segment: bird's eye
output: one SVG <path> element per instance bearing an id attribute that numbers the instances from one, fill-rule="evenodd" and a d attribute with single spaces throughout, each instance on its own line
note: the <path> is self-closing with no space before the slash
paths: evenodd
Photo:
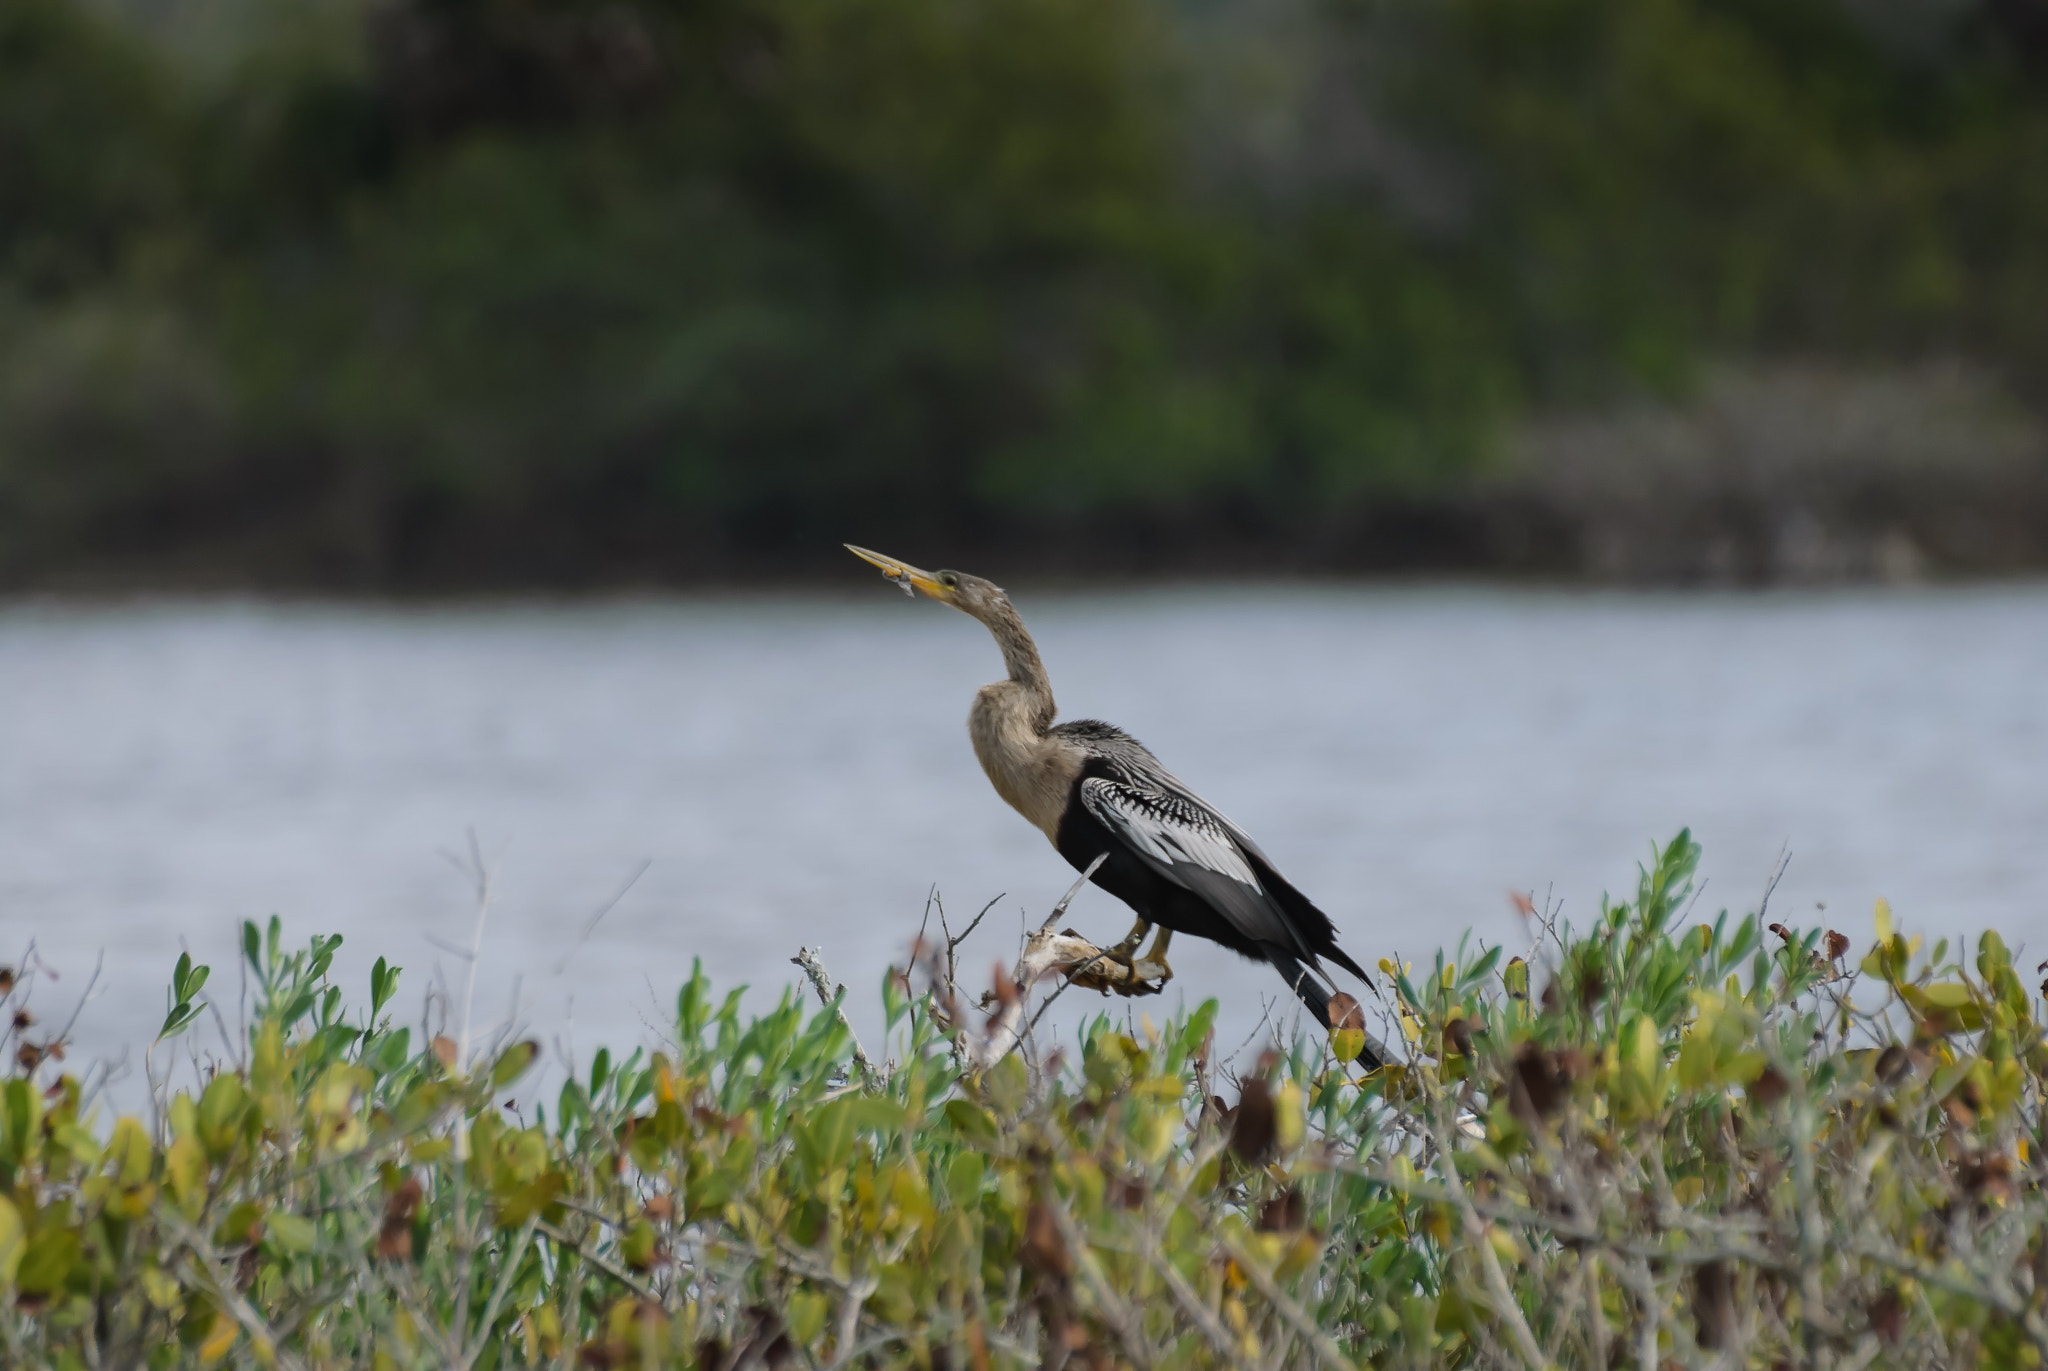
<path id="1" fill-rule="evenodd" d="M 957 588 L 960 580 L 955 573 L 948 571 L 942 571 L 936 576 L 941 585 L 949 589 Z"/>

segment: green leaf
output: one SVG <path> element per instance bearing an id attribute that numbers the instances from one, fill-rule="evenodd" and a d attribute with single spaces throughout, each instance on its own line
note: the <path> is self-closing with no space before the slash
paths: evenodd
<path id="1" fill-rule="evenodd" d="M 1921 994 L 1927 1004 L 1940 1009 L 1958 1009 L 1975 1003 L 1977 998 L 1973 987 L 1957 982 L 1936 982 L 1923 988 Z"/>
<path id="2" fill-rule="evenodd" d="M 986 1168 L 983 1156 L 977 1152 L 967 1151 L 956 1155 L 948 1166 L 946 1173 L 946 1190 L 956 1207 L 969 1210 L 978 1208 Z M 959 1100 L 950 1103 L 966 1103 Z"/>
<path id="3" fill-rule="evenodd" d="M 542 1173 L 526 1184 L 510 1188 L 498 1196 L 496 1223 L 499 1228 L 519 1228 L 530 1218 L 538 1215 L 551 1221 L 559 1215 L 558 1198 L 567 1187 L 567 1178 L 561 1171 L 552 1169 Z"/>
<path id="4" fill-rule="evenodd" d="M 658 1242 L 658 1236 L 652 1224 L 646 1218 L 636 1220 L 625 1232 L 619 1244 L 620 1254 L 626 1265 L 635 1271 L 646 1271 L 652 1267 Z"/>
<path id="5" fill-rule="evenodd" d="M 502 1053 L 493 1065 L 491 1072 L 492 1089 L 502 1088 L 520 1077 L 533 1063 L 539 1054 L 540 1048 L 538 1042 L 530 1039 L 513 1044 Z"/>
<path id="6" fill-rule="evenodd" d="M 265 1221 L 266 1245 L 273 1245 L 279 1250 L 290 1253 L 305 1253 L 314 1250 L 317 1238 L 317 1227 L 312 1219 L 278 1210 L 268 1215 Z"/>
<path id="7" fill-rule="evenodd" d="M 45 1228 L 32 1237 L 21 1257 L 15 1280 L 16 1287 L 26 1295 L 51 1295 L 61 1287 L 76 1265 L 82 1249 L 79 1233 L 67 1228 Z"/>
<path id="8" fill-rule="evenodd" d="M 0 1195 L 0 1291 L 12 1289 L 27 1246 L 27 1234 L 19 1211 L 12 1200 Z"/>
<path id="9" fill-rule="evenodd" d="M 1003 1114 L 1015 1114 L 1022 1108 L 1028 1097 L 1029 1081 L 1028 1070 L 1019 1053 L 1013 1052 L 982 1074 L 982 1087 L 988 1102 Z"/>
<path id="10" fill-rule="evenodd" d="M 395 992 L 401 968 L 389 966 L 383 957 L 379 957 L 372 968 L 371 979 L 371 1017 L 373 1021 L 384 1005 L 389 1002 Z"/>
<path id="11" fill-rule="evenodd" d="M 943 1110 L 944 1116 L 962 1138 L 974 1142 L 994 1142 L 999 1135 L 995 1116 L 987 1109 L 963 1098 L 946 1101 Z"/>
<path id="12" fill-rule="evenodd" d="M 15 1167 L 24 1164 L 34 1151 L 43 1114 L 42 1095 L 26 1077 L 8 1079 L 0 1089 L 0 1154 Z"/>

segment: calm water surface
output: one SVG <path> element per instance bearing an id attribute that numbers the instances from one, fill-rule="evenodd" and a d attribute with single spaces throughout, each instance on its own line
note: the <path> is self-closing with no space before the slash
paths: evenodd
<path id="1" fill-rule="evenodd" d="M 232 996 L 238 922 L 280 912 L 291 934 L 345 933 L 340 972 L 353 987 L 377 953 L 404 965 L 407 1013 L 436 974 L 458 985 L 474 912 L 467 880 L 448 859 L 474 830 L 494 885 L 476 996 L 480 1029 L 511 1015 L 577 1055 L 650 1037 L 695 956 L 724 984 L 753 983 L 758 1006 L 791 978 L 796 947 L 816 943 L 865 1011 L 884 966 L 904 952 L 934 886 L 954 917 L 1004 895 L 966 959 L 975 972 L 1012 951 L 1022 911 L 1045 911 L 1072 877 L 1039 835 L 998 801 L 973 762 L 962 724 L 973 688 L 1001 671 L 985 631 L 961 614 L 876 587 L 868 596 L 415 609 L 225 603 L 0 609 L 0 929 L 62 973 L 35 992 L 44 1019 L 67 1016 L 102 948 L 107 965 L 75 1033 L 80 1053 L 139 1055 L 163 1015 L 162 986 L 181 946 L 216 966 L 214 987 Z M 1689 823 L 1706 845 L 1704 909 L 1753 909 L 1782 848 L 1793 858 L 1771 908 L 1790 921 L 1827 920 L 1863 942 L 1874 896 L 1932 933 L 1998 924 L 2012 940 L 2048 944 L 2048 586 L 1910 592 L 1676 597 L 1471 589 L 1202 589 L 1095 596 L 1020 595 L 1069 716 L 1120 722 L 1241 823 L 1333 916 L 1362 962 L 1394 949 L 1422 956 L 1469 926 L 1488 938 L 1525 941 L 1506 891 L 1545 892 L 1583 920 L 1605 890 L 1628 891 L 1649 843 Z M 1204 945 L 1180 943 L 1173 958 L 1186 999 L 1220 995 L 1231 1032 L 1253 1030 L 1278 978 Z M 1069 921 L 1107 941 L 1127 926 L 1123 907 L 1090 890 Z M 591 915 L 644 863 L 652 864 L 585 939 Z"/>

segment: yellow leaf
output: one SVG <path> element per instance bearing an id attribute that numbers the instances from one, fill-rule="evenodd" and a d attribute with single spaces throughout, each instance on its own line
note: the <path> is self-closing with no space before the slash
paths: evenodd
<path id="1" fill-rule="evenodd" d="M 1304 1097 L 1299 1083 L 1289 1082 L 1276 1091 L 1274 1102 L 1275 1135 L 1277 1144 L 1283 1152 L 1290 1151 L 1300 1144 L 1305 1134 Z"/>
<path id="2" fill-rule="evenodd" d="M 210 1366 L 222 1360 L 232 1348 L 240 1331 L 233 1318 L 223 1311 L 215 1314 L 213 1325 L 197 1349 L 201 1366 Z"/>
<path id="3" fill-rule="evenodd" d="M 146 1298 L 151 1305 L 160 1310 L 171 1311 L 178 1306 L 182 1292 L 176 1280 L 158 1267 L 150 1266 L 141 1271 L 141 1281 Z"/>
<path id="4" fill-rule="evenodd" d="M 785 1320 L 800 1346 L 812 1346 L 822 1331 L 828 1314 L 828 1304 L 824 1295 L 814 1290 L 801 1290 L 790 1295 L 785 1302 Z"/>
<path id="5" fill-rule="evenodd" d="M 1887 899 L 1880 897 L 1875 901 L 1874 918 L 1878 943 L 1888 943 L 1894 935 L 1894 928 L 1891 910 Z"/>
<path id="6" fill-rule="evenodd" d="M 107 1149 L 108 1160 L 115 1169 L 116 1178 L 123 1186 L 133 1186 L 149 1179 L 152 1158 L 150 1142 L 146 1130 L 135 1116 L 121 1116 L 114 1126 Z"/>
<path id="7" fill-rule="evenodd" d="M 179 1205 L 191 1216 L 196 1216 L 206 1197 L 208 1165 L 204 1150 L 196 1137 L 187 1134 L 177 1138 L 165 1153 L 165 1168 L 166 1178 Z"/>
<path id="8" fill-rule="evenodd" d="M 1356 1061 L 1364 1049 L 1365 1041 L 1365 1034 L 1362 1029 L 1352 1027 L 1335 1029 L 1330 1038 L 1333 1054 L 1338 1061 L 1347 1063 Z"/>
<path id="9" fill-rule="evenodd" d="M 1974 1003 L 1976 997 L 1971 987 L 1959 982 L 1938 982 L 1925 987 L 1923 993 L 1927 1003 L 1940 1009 L 1956 1009 Z"/>
<path id="10" fill-rule="evenodd" d="M 1640 1016 L 1635 1022 L 1631 1048 L 1632 1068 L 1642 1083 L 1647 1087 L 1655 1081 L 1662 1063 L 1661 1047 L 1655 1025 L 1648 1016 Z"/>
<path id="11" fill-rule="evenodd" d="M 12 1288 L 26 1245 L 26 1231 L 19 1211 L 10 1199 L 0 1196 L 0 1289 Z"/>

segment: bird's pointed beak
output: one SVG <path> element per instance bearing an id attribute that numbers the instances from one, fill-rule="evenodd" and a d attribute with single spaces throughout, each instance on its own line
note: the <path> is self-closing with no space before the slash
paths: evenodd
<path id="1" fill-rule="evenodd" d="M 930 573 L 893 558 L 847 543 L 846 548 L 859 557 L 882 569 L 885 577 L 902 588 L 907 595 L 914 595 L 914 590 L 920 590 L 932 598 L 951 603 L 951 595 Z"/>

